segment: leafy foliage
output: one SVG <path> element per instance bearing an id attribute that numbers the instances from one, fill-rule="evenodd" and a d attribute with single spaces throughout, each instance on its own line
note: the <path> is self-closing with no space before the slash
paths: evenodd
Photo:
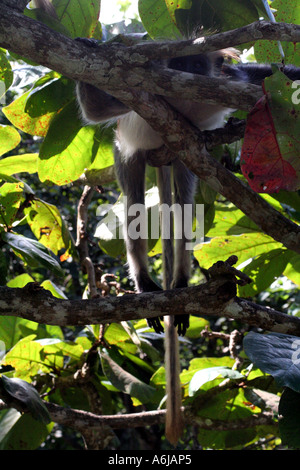
<path id="1" fill-rule="evenodd" d="M 12 86 L 15 60 L 8 51 L 0 50 L 0 84 L 5 83 L 7 105 L 2 108 L 0 131 L 0 277 L 0 284 L 21 289 L 31 282 L 38 282 L 54 296 L 62 299 L 90 297 L 87 274 L 81 270 L 74 240 L 76 228 L 76 208 L 81 195 L 81 177 L 97 173 L 100 183 L 113 164 L 113 128 L 84 126 L 78 114 L 72 81 L 54 72 L 26 64 L 23 83 Z M 163 364 L 163 337 L 154 333 L 144 321 L 108 325 L 102 338 L 99 324 L 64 328 L 8 316 L 0 318 L 0 394 L 25 414 L 12 408 L 0 411 L 0 449 L 18 449 L 55 448 L 61 445 L 55 433 L 58 427 L 48 422 L 48 415 L 40 394 L 48 401 L 66 407 L 106 414 L 144 410 L 154 410 L 164 407 L 166 382 Z M 237 327 L 243 334 L 250 330 L 245 324 L 192 316 L 187 334 L 180 342 L 183 369 L 180 375 L 184 406 L 189 406 L 200 425 L 187 427 L 178 448 L 234 449 L 263 447 L 259 439 L 268 437 L 267 448 L 274 448 L 278 442 L 277 413 L 268 425 L 259 420 L 270 407 L 270 396 L 275 402 L 283 387 L 287 387 L 280 400 L 280 431 L 284 445 L 299 448 L 299 386 L 297 350 L 293 346 L 299 340 L 285 335 L 259 335 L 251 332 L 245 337 L 244 348 L 238 343 L 238 355 L 245 362 L 237 371 L 235 360 L 229 356 L 229 336 Z M 238 295 L 299 314 L 299 256 L 265 234 L 237 208 L 201 183 L 196 202 L 205 204 L 205 242 L 195 247 L 193 284 L 205 279 L 197 264 L 205 268 L 234 254 L 238 256 L 241 269 L 253 279 L 250 285 L 238 287 Z M 260 0 L 195 1 L 139 0 L 139 11 L 143 26 L 151 38 L 180 38 L 194 31 L 196 25 L 203 24 L 206 29 L 223 31 L 248 24 L 265 15 Z M 132 287 L 122 266 L 125 262 L 123 241 L 113 236 L 121 229 L 124 212 L 117 184 L 112 176 L 90 202 L 88 229 L 90 257 L 106 275 L 97 279 L 99 292 L 113 295 L 121 293 L 114 276 L 126 290 Z M 26 10 L 26 14 L 73 38 L 79 36 L 102 38 L 98 2 L 83 0 L 70 1 L 52 0 L 59 20 L 50 19 L 39 10 Z M 285 216 L 298 223 L 300 215 L 299 192 L 280 191 L 277 195 L 263 197 Z M 283 21 L 299 23 L 300 8 L 297 1 L 274 0 L 277 18 Z M 140 448 L 139 430 L 130 432 L 124 428 L 111 444 L 115 448 Z M 161 274 L 161 244 L 158 237 L 149 238 L 152 275 L 160 281 Z M 256 60 L 278 61 L 277 43 L 257 42 L 254 49 Z M 159 209 L 152 168 L 147 175 L 147 206 L 150 213 Z M 238 177 L 243 178 L 240 169 L 240 146 L 232 143 L 219 150 L 233 162 Z M 155 430 L 145 430 L 144 438 L 156 448 L 171 448 L 156 426 Z M 283 45 L 288 58 L 295 63 L 299 62 L 298 45 Z M 73 431 L 71 448 L 82 448 L 82 441 Z M 270 91 L 277 93 L 277 82 Z M 62 427 L 61 431 L 65 436 L 69 431 Z"/>

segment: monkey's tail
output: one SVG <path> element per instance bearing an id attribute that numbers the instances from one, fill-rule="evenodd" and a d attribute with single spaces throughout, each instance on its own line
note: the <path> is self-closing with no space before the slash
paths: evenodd
<path id="1" fill-rule="evenodd" d="M 181 387 L 179 373 L 180 375 L 179 344 L 176 329 L 174 325 L 174 316 L 164 316 L 165 334 L 165 357 L 166 379 L 167 385 L 166 389 L 167 395 L 166 428 L 166 436 L 169 442 L 175 446 L 182 434 L 184 423 L 181 407 Z"/>
<path id="2" fill-rule="evenodd" d="M 166 419 L 166 436 L 169 442 L 175 446 L 182 433 L 184 424 L 181 408 L 181 388 L 179 375 L 180 371 L 179 346 L 178 338 L 173 316 L 164 316 L 165 342 L 165 359 L 167 404 Z M 168 215 L 168 219 L 164 221 L 164 213 L 161 211 L 161 226 L 163 254 L 162 258 L 163 262 L 163 270 L 164 276 L 163 285 L 164 289 L 170 288 L 173 274 L 173 225 L 169 218 L 169 211 L 167 211 Z M 171 208 L 172 202 L 171 173 L 171 166 L 158 168 L 158 183 L 160 199 L 160 204 L 166 204 Z M 168 237 L 164 237 L 164 229 L 167 224 L 171 225 Z"/>

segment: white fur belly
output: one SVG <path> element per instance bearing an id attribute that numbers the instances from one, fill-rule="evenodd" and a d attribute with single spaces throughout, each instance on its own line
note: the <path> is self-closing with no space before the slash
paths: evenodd
<path id="1" fill-rule="evenodd" d="M 118 126 L 116 134 L 116 145 L 124 159 L 129 158 L 139 150 L 150 150 L 159 148 L 163 143 L 162 138 L 151 128 L 147 122 L 133 111 L 120 117 L 118 121 Z M 219 127 L 223 127 L 225 116 L 232 110 L 216 106 L 186 101 L 180 101 L 178 105 L 178 100 L 172 98 L 168 98 L 169 103 L 174 106 L 177 110 L 190 120 L 193 124 L 201 130 L 211 130 Z"/>
<path id="2" fill-rule="evenodd" d="M 159 148 L 163 143 L 161 138 L 148 124 L 144 119 L 134 112 L 131 112 L 119 118 L 118 122 L 118 126 L 116 134 L 116 144 L 122 156 L 126 158 L 130 157 L 139 150 L 147 150 Z"/>
<path id="3" fill-rule="evenodd" d="M 198 102 L 198 103 L 186 100 L 176 100 L 176 98 L 168 98 L 167 101 L 183 115 L 195 125 L 198 129 L 203 130 L 211 130 L 224 126 L 224 117 L 233 111 L 233 110 L 216 105 L 212 105 L 204 103 Z"/>

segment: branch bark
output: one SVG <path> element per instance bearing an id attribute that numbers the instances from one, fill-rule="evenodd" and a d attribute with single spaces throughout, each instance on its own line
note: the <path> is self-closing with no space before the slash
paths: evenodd
<path id="1" fill-rule="evenodd" d="M 187 40 L 185 41 L 156 42 L 156 48 L 153 49 L 152 44 L 147 42 L 143 44 L 138 44 L 130 47 L 132 58 L 137 65 L 141 65 L 142 60 L 155 60 L 159 58 L 163 59 L 166 58 L 198 54 L 240 45 L 252 42 L 258 40 L 271 40 L 288 41 L 296 43 L 300 41 L 300 25 L 283 23 L 273 23 L 262 20 L 250 24 L 243 27 L 228 31 L 201 38 Z M 138 53 L 138 61 L 136 59 Z"/>
<path id="2" fill-rule="evenodd" d="M 88 207 L 92 199 L 94 192 L 94 188 L 89 186 L 85 186 L 78 205 L 77 212 L 77 233 L 76 246 L 78 250 L 80 259 L 80 264 L 83 271 L 87 273 L 88 279 L 88 285 L 90 293 L 91 298 L 97 297 L 98 295 L 96 283 L 96 277 L 95 268 L 93 263 L 89 255 L 89 245 L 88 240 L 87 229 Z"/>
<path id="3" fill-rule="evenodd" d="M 249 111 L 261 95 L 261 88 L 255 85 L 247 84 L 229 83 L 224 78 L 207 80 L 205 77 L 197 76 L 192 77 L 184 72 L 172 71 L 162 67 L 149 67 L 147 57 L 138 54 L 134 54 L 134 50 L 121 44 L 109 44 L 105 43 L 95 50 L 51 30 L 41 23 L 33 20 L 6 5 L 0 4 L 0 45 L 5 48 L 35 62 L 50 68 L 68 77 L 90 83 L 104 90 L 112 93 L 116 90 L 121 91 L 128 88 L 145 90 L 151 93 L 177 97 L 184 92 L 186 98 L 209 103 L 216 103 L 231 107 Z M 156 44 L 152 43 L 153 52 L 156 50 Z"/>
<path id="4" fill-rule="evenodd" d="M 52 419 L 56 422 L 69 427 L 74 428 L 82 432 L 89 427 L 93 429 L 103 429 L 104 426 L 108 426 L 114 429 L 131 428 L 149 426 L 165 423 L 165 410 L 158 410 L 140 413 L 135 413 L 119 415 L 104 415 L 100 416 L 84 411 L 64 408 L 56 404 L 45 402 Z M 258 425 L 274 425 L 273 413 L 262 413 L 259 415 L 254 415 L 247 419 L 242 419 L 231 421 L 213 420 L 192 416 L 188 409 L 183 409 L 186 424 L 195 424 L 203 429 L 212 430 L 228 430 L 245 429 L 250 427 L 254 427 Z"/>
<path id="5" fill-rule="evenodd" d="M 63 326 L 71 325 L 102 324 L 139 319 L 159 317 L 166 315 L 176 315 L 185 314 L 222 317 L 238 320 L 245 324 L 258 327 L 271 331 L 300 336 L 300 319 L 269 308 L 263 307 L 252 302 L 236 297 L 236 284 L 232 281 L 221 277 L 195 287 L 185 288 L 147 293 L 137 295 L 129 294 L 119 297 L 108 297 L 86 300 L 63 300 L 55 298 L 50 293 L 34 283 L 27 284 L 23 289 L 4 287 L 0 287 L 0 316 L 15 316 L 42 323 Z"/>

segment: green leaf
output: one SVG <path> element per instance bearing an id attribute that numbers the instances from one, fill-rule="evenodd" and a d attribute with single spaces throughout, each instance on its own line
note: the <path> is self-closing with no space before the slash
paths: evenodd
<path id="1" fill-rule="evenodd" d="M 93 161 L 89 166 L 86 172 L 87 178 L 91 174 L 98 172 L 101 170 L 107 170 L 109 167 L 114 166 L 114 147 L 113 143 L 114 139 L 114 131 L 112 127 L 108 127 L 105 125 L 103 126 L 98 126 L 94 128 L 95 132 L 94 140 L 97 151 L 93 157 Z M 97 180 L 101 182 L 101 179 Z"/>
<path id="2" fill-rule="evenodd" d="M 279 193 L 273 193 L 271 197 L 275 199 L 285 206 L 288 206 L 298 212 L 300 212 L 300 196 L 299 192 L 281 191 L 277 192 Z"/>
<path id="3" fill-rule="evenodd" d="M 16 127 L 27 133 L 44 137 L 46 135 L 53 117 L 67 104 L 74 101 L 74 86 L 72 82 L 64 77 L 61 78 L 56 72 L 51 71 L 38 80 L 30 91 L 24 94 L 9 105 L 3 109 L 4 114 Z"/>
<path id="4" fill-rule="evenodd" d="M 275 13 L 276 21 L 280 22 L 298 24 L 300 23 L 300 13 L 298 0 L 289 0 L 288 2 L 285 0 L 274 0 L 271 5 L 276 11 Z M 269 63 L 280 63 L 282 60 L 277 41 L 256 41 L 254 46 L 255 56 L 258 62 Z M 282 45 L 285 56 L 285 63 L 288 64 L 300 65 L 300 43 L 286 42 L 282 41 Z"/>
<path id="5" fill-rule="evenodd" d="M 4 224 L 7 227 L 11 227 L 15 219 L 17 213 L 22 201 L 24 200 L 24 186 L 22 182 L 16 183 L 7 183 L 3 184 L 0 188 L 0 201 L 1 207 L 0 226 Z"/>
<path id="6" fill-rule="evenodd" d="M 234 364 L 234 360 L 230 357 L 214 358 L 209 358 L 203 357 L 205 358 L 198 358 L 190 360 L 189 369 L 184 369 L 180 375 L 181 383 L 184 384 L 184 388 L 186 389 L 186 393 L 188 393 L 189 384 L 196 372 L 206 369 L 223 367 L 228 368 L 232 368 Z M 211 384 L 207 387 L 203 387 L 206 391 L 206 388 L 209 388 L 213 385 Z"/>
<path id="7" fill-rule="evenodd" d="M 150 402 L 156 392 L 154 388 L 148 385 L 140 380 L 136 377 L 129 373 L 121 367 L 103 350 L 101 353 L 101 361 L 104 372 L 106 376 L 117 389 L 123 392 L 128 394 L 132 397 L 136 398 L 142 403 Z"/>
<path id="8" fill-rule="evenodd" d="M 206 369 L 203 369 L 195 373 L 190 382 L 189 389 L 189 396 L 194 396 L 197 391 L 206 383 L 212 381 L 221 376 L 222 378 L 239 379 L 245 377 L 240 373 L 227 367 L 218 366 L 210 368 Z"/>
<path id="9" fill-rule="evenodd" d="M 43 367 L 48 369 L 48 371 L 59 371 L 63 370 L 65 363 L 65 358 L 68 357 L 68 363 L 69 367 L 74 364 L 78 364 L 82 357 L 84 351 L 81 345 L 72 342 L 64 341 L 58 338 L 42 338 L 35 341 L 42 347 L 41 352 L 41 356 Z"/>
<path id="10" fill-rule="evenodd" d="M 245 286 L 238 286 L 238 295 L 242 297 L 252 297 L 265 290 L 281 275 L 282 275 L 289 261 L 293 255 L 293 252 L 282 248 L 278 248 L 261 254 L 250 263 L 242 271 L 251 278 L 253 282 Z"/>
<path id="11" fill-rule="evenodd" d="M 165 0 L 139 0 L 139 14 L 142 22 L 146 30 L 151 38 L 170 39 L 174 39 L 180 37 L 181 35 L 180 31 L 179 31 L 169 13 Z"/>
<path id="12" fill-rule="evenodd" d="M 220 237 L 223 235 L 238 235 L 246 233 L 261 232 L 261 231 L 254 222 L 232 204 L 227 205 L 221 204 L 215 204 L 215 215 L 212 227 L 207 234 L 208 237 Z"/>
<path id="13" fill-rule="evenodd" d="M 243 235 L 238 236 L 216 237 L 209 242 L 195 247 L 194 254 L 200 265 L 205 268 L 209 268 L 218 260 L 225 260 L 232 255 L 238 256 L 238 265 L 267 251 L 279 249 L 283 246 L 280 243 L 276 242 L 270 237 L 262 233 L 246 233 Z"/>
<path id="14" fill-rule="evenodd" d="M 66 36 L 70 36 L 70 34 L 66 27 L 63 26 L 59 20 L 50 15 L 45 11 L 44 12 L 44 8 L 33 8 L 31 9 L 25 8 L 24 13 L 27 16 L 33 19 L 41 22 L 44 23 L 50 28 Z M 53 1 L 52 4 L 54 4 Z"/>
<path id="15" fill-rule="evenodd" d="M 53 257 L 48 254 L 48 250 L 41 244 L 39 242 L 25 237 L 11 232 L 1 233 L 2 240 L 6 242 L 22 259 L 31 266 L 36 267 L 42 267 L 50 270 L 58 276 L 63 276 L 63 271 L 59 264 Z"/>
<path id="16" fill-rule="evenodd" d="M 0 125 L 0 155 L 2 155 L 10 151 L 16 147 L 20 143 L 21 139 L 20 135 L 16 129 L 10 126 Z M 1 92 L 1 87 L 0 90 Z"/>
<path id="17" fill-rule="evenodd" d="M 70 233 L 57 207 L 44 201 L 35 199 L 30 206 L 23 211 L 27 217 L 27 221 L 33 233 L 40 243 L 41 243 L 56 255 L 58 254 L 60 250 L 65 250 L 67 257 L 69 251 L 73 251 L 73 241 Z"/>
<path id="18" fill-rule="evenodd" d="M 74 84 L 71 80 L 57 76 L 58 74 L 53 73 L 45 76 L 41 79 L 37 81 L 28 96 L 25 107 L 25 112 L 32 118 L 37 118 L 55 113 L 64 108 L 66 105 L 74 100 Z M 52 79 L 52 74 L 54 75 Z"/>
<path id="19" fill-rule="evenodd" d="M 30 414 L 25 414 L 21 416 L 18 413 L 19 417 L 14 424 L 10 428 L 8 432 L 0 442 L 0 450 L 36 450 L 43 443 L 53 427 L 53 422 L 47 425 L 32 418 Z M 0 421 L 0 425 L 2 425 L 2 421 Z"/>
<path id="20" fill-rule="evenodd" d="M 8 352 L 3 360 L 3 364 L 12 366 L 15 370 L 15 376 L 30 381 L 32 377 L 33 377 L 42 372 L 49 373 L 53 370 L 45 364 L 42 355 L 42 346 L 37 342 L 33 341 L 36 335 L 31 335 L 22 339 Z"/>
<path id="21" fill-rule="evenodd" d="M 23 380 L 16 378 L 9 378 L 4 375 L 0 376 L 0 386 L 5 392 L 15 403 L 19 402 L 23 410 L 29 411 L 34 419 L 43 423 L 48 424 L 51 420 L 48 411 L 46 407 L 42 401 L 36 389 L 30 384 Z"/>
<path id="22" fill-rule="evenodd" d="M 41 283 L 41 287 L 51 292 L 51 294 L 55 297 L 63 299 L 67 299 L 66 295 L 65 295 L 61 289 L 50 280 L 46 280 Z"/>
<path id="23" fill-rule="evenodd" d="M 289 261 L 283 274 L 289 279 L 297 285 L 299 286 L 300 284 L 300 256 L 298 255 L 294 255 Z"/>
<path id="24" fill-rule="evenodd" d="M 5 174 L 0 173 L 0 181 L 4 181 L 12 183 L 19 183 L 20 181 L 20 180 L 13 176 L 12 176 Z"/>
<path id="25" fill-rule="evenodd" d="M 105 341 L 110 345 L 115 345 L 119 348 L 126 352 L 133 354 L 137 354 L 137 347 L 132 341 L 128 333 L 121 324 L 113 323 L 108 326 L 105 332 L 104 337 Z"/>
<path id="26" fill-rule="evenodd" d="M 124 244 L 122 234 L 122 229 L 125 217 L 124 212 L 124 206 L 122 197 L 120 197 L 116 203 L 110 208 L 110 206 L 100 206 L 97 211 L 97 215 L 100 216 L 107 211 L 107 213 L 98 224 L 94 233 L 94 237 L 99 239 L 99 244 L 102 250 L 107 253 L 111 256 L 115 257 L 124 253 Z"/>
<path id="27" fill-rule="evenodd" d="M 8 287 L 15 288 L 21 288 L 25 286 L 27 284 L 31 282 L 34 282 L 34 280 L 29 274 L 25 273 L 24 273 L 17 276 L 10 280 L 7 284 Z"/>
<path id="28" fill-rule="evenodd" d="M 0 173 L 10 175 L 16 174 L 24 172 L 29 173 L 33 173 L 37 172 L 37 168 L 38 154 L 35 153 L 31 154 L 22 154 L 14 156 L 7 157 L 0 160 Z"/>
<path id="29" fill-rule="evenodd" d="M 1 109 L 6 117 L 14 126 L 31 135 L 35 135 L 43 137 L 45 136 L 49 127 L 50 122 L 53 117 L 54 113 L 50 113 L 45 115 L 32 118 L 25 112 L 25 108 L 27 100 L 29 96 L 30 92 L 28 92 L 18 98 L 9 105 Z"/>
<path id="30" fill-rule="evenodd" d="M 81 360 L 83 352 L 83 348 L 80 344 L 64 341 L 58 338 L 43 338 L 34 340 L 35 335 L 31 335 L 19 341 L 6 355 L 3 361 L 4 364 L 12 366 L 15 370 L 15 376 L 29 380 L 36 375 L 42 372 L 46 373 L 57 372 L 64 368 L 65 361 L 65 357 L 69 357 L 69 365 L 76 364 Z M 51 332 L 48 329 L 48 334 Z"/>
<path id="31" fill-rule="evenodd" d="M 176 23 L 181 31 L 186 35 L 190 35 L 192 31 L 199 29 L 199 25 L 206 30 L 211 30 L 225 31 L 240 27 L 258 20 L 258 13 L 256 8 L 251 0 L 229 0 L 225 1 L 215 0 L 180 0 L 175 3 L 170 0 L 165 0 L 173 18 L 176 17 Z"/>
<path id="32" fill-rule="evenodd" d="M 23 338 L 28 335 L 37 334 L 37 330 L 39 326 L 38 323 L 28 320 L 16 317 L 6 316 L 2 316 L 0 319 L 0 338 L 5 344 L 7 350 L 11 349 L 17 342 Z"/>
<path id="33" fill-rule="evenodd" d="M 99 22 L 100 2 L 95 2 L 92 0 L 68 0 L 68 2 L 61 2 L 61 0 L 54 0 L 53 4 L 61 24 L 65 28 L 67 29 L 71 38 L 82 37 L 91 37 Z"/>
<path id="34" fill-rule="evenodd" d="M 107 157 L 105 149 L 102 153 L 102 137 L 104 141 L 104 147 L 106 148 L 107 142 L 101 129 L 96 127 L 88 126 L 83 127 L 81 121 L 78 116 L 78 108 L 75 99 L 64 107 L 62 111 L 55 116 L 52 122 L 46 137 L 41 147 L 38 165 L 38 170 L 41 181 L 51 181 L 59 185 L 63 185 L 78 179 L 91 164 L 94 160 L 99 152 L 103 154 Z M 106 164 L 111 165 L 111 153 L 106 160 Z"/>
<path id="35" fill-rule="evenodd" d="M 13 81 L 13 74 L 10 63 L 5 53 L 1 51 L 0 52 L 0 103 L 2 98 L 11 85 Z"/>
<path id="36" fill-rule="evenodd" d="M 198 411 L 198 415 L 205 419 L 212 420 L 217 420 L 220 424 L 220 429 L 209 431 L 211 430 L 200 429 L 198 433 L 198 440 L 204 448 L 208 448 L 216 450 L 229 449 L 240 449 L 258 439 L 259 437 L 256 428 L 244 429 L 242 433 L 239 425 L 236 430 L 222 431 L 222 421 L 225 425 L 229 422 L 234 423 L 236 419 L 238 424 L 244 419 L 247 420 L 255 413 L 259 415 L 259 409 L 249 402 L 244 390 L 240 388 L 239 389 L 227 390 L 220 393 L 216 394 L 203 405 Z M 276 427 L 270 428 L 270 432 L 274 432 Z M 196 406 L 196 402 L 192 403 Z"/>
<path id="37" fill-rule="evenodd" d="M 201 318 L 193 316 L 190 316 L 190 324 L 185 336 L 188 338 L 192 339 L 199 338 L 203 330 L 210 325 L 208 320 Z"/>
<path id="38" fill-rule="evenodd" d="M 16 409 L 11 408 L 11 409 L 1 411 L 0 414 L 0 449 L 3 449 L 4 441 L 16 422 L 17 422 L 21 415 Z"/>

